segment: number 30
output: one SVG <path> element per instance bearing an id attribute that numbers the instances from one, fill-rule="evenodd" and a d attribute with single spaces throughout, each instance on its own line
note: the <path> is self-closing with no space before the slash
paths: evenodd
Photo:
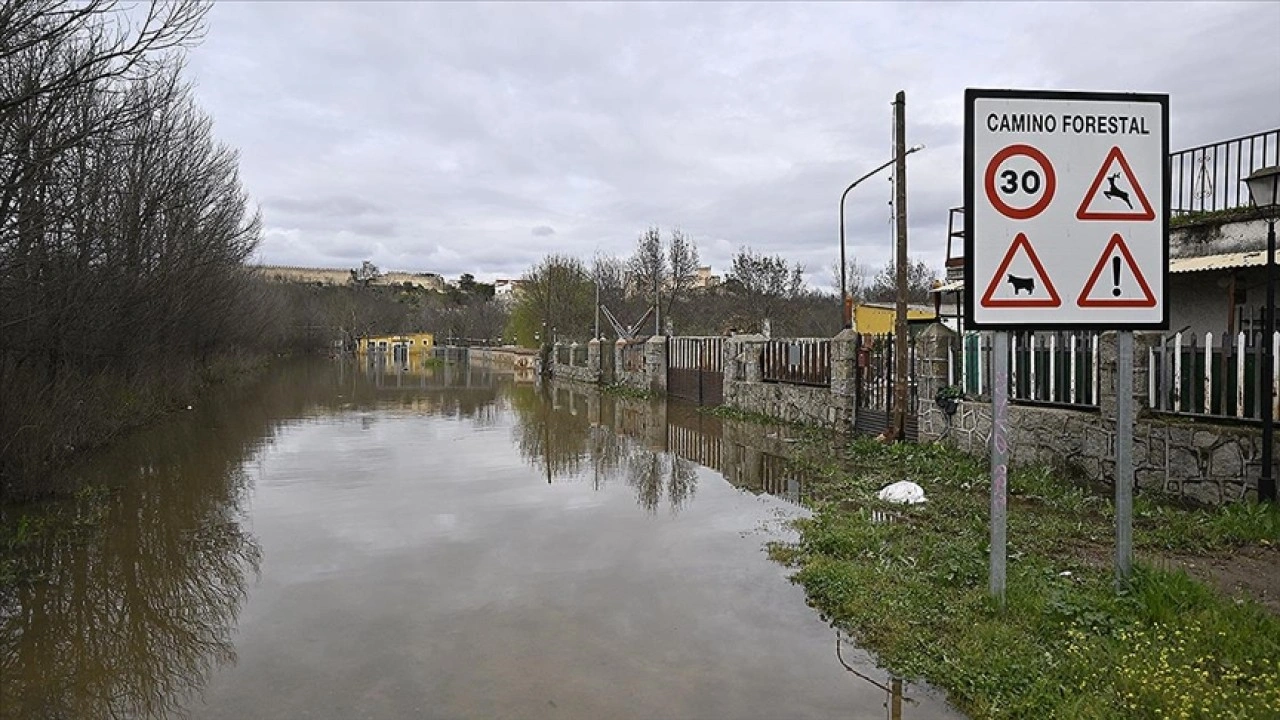
<path id="1" fill-rule="evenodd" d="M 1022 174 L 1021 181 L 1021 189 L 1028 194 L 1034 194 L 1039 191 L 1041 184 L 1041 179 L 1038 173 L 1033 170 L 1028 170 Z M 1019 188 L 1018 175 L 1014 170 L 1007 170 L 1001 173 L 1001 177 L 1005 182 L 1000 187 L 1001 193 L 1010 194 L 1017 192 Z"/>

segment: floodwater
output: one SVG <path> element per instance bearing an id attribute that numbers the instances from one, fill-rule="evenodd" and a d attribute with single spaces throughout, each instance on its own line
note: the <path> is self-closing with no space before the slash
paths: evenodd
<path id="1" fill-rule="evenodd" d="M 802 514 L 803 479 L 787 474 L 787 439 L 672 403 L 602 397 L 590 389 L 556 387 L 465 366 L 399 368 L 320 360 L 284 366 L 255 387 L 227 391 L 101 454 L 73 472 L 93 483 L 73 501 L 37 508 L 38 540 L 15 557 L 27 581 L 0 591 L 0 716 L 8 718 L 192 717 L 197 718 L 945 718 L 960 717 L 927 687 L 908 685 L 896 696 L 889 676 L 824 622 L 764 550 L 766 542 L 793 537 L 785 522 Z"/>

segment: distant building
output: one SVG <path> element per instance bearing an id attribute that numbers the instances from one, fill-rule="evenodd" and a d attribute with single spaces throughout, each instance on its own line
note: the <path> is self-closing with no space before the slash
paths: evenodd
<path id="1" fill-rule="evenodd" d="M 717 286 L 722 283 L 722 276 L 711 274 L 711 266 L 704 266 L 697 269 L 693 285 L 696 288 L 709 288 Z"/>
<path id="2" fill-rule="evenodd" d="M 360 355 L 379 354 L 397 360 L 402 360 L 412 356 L 417 356 L 431 353 L 434 346 L 434 339 L 432 333 L 405 333 L 397 334 L 360 337 L 357 342 L 356 351 Z"/>
<path id="3" fill-rule="evenodd" d="M 525 284 L 525 280 L 515 279 L 496 279 L 494 282 L 494 293 L 496 298 L 515 298 L 522 291 Z"/>
<path id="4" fill-rule="evenodd" d="M 327 285 L 345 285 L 351 282 L 353 268 L 322 268 L 268 265 L 251 266 L 268 280 L 279 282 L 312 283 Z M 371 282 L 375 285 L 400 285 L 407 283 L 428 290 L 443 291 L 445 286 L 443 277 L 436 273 L 413 273 L 397 271 L 389 271 L 378 274 Z"/>

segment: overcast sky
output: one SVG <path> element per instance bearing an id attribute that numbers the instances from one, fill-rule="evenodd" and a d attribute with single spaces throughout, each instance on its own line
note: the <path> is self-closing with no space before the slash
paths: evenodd
<path id="1" fill-rule="evenodd" d="M 1280 126 L 1280 4 L 952 3 L 559 4 L 218 2 L 210 12 L 207 39 L 189 55 L 190 76 L 220 139 L 240 150 L 243 182 L 265 217 L 259 262 L 346 268 L 368 258 L 384 269 L 438 272 L 452 279 L 467 271 L 484 280 L 518 276 L 548 252 L 628 255 L 646 226 L 680 227 L 697 242 L 704 262 L 722 274 L 741 245 L 804 263 L 810 283 L 829 287 L 838 252 L 838 199 L 846 184 L 891 157 L 891 100 L 898 89 L 907 93 L 907 140 L 928 148 L 910 157 L 908 173 L 911 254 L 941 269 L 948 207 L 962 204 L 963 91 L 968 87 L 1164 92 L 1171 95 L 1171 146 L 1174 150 Z M 891 257 L 890 186 L 887 173 L 860 185 L 847 204 L 849 254 L 875 269 Z"/>

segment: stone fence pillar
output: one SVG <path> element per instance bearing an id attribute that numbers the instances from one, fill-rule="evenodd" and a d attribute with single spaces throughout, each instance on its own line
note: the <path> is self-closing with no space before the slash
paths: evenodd
<path id="1" fill-rule="evenodd" d="M 743 334 L 729 337 L 724 345 L 723 369 L 726 386 L 731 382 L 762 382 L 762 375 L 759 360 L 760 355 L 767 340 L 763 335 Z"/>
<path id="2" fill-rule="evenodd" d="M 949 384 L 948 363 L 951 347 L 958 335 L 940 323 L 929 326 L 916 337 L 916 354 L 917 410 L 920 440 L 933 440 L 941 437 L 947 426 L 947 419 L 942 409 L 937 406 L 935 399 L 939 389 Z"/>
<path id="3" fill-rule="evenodd" d="M 645 371 L 648 376 L 648 381 L 651 392 L 665 394 L 667 389 L 667 336 L 654 335 L 646 341 L 644 353 L 645 357 Z"/>
<path id="4" fill-rule="evenodd" d="M 841 413 L 839 423 L 850 427 L 854 424 L 856 409 L 857 378 L 856 373 L 858 334 L 854 329 L 845 329 L 832 339 L 830 359 L 831 367 L 831 380 L 830 387 L 832 406 L 838 408 Z"/>
<path id="5" fill-rule="evenodd" d="M 595 382 L 599 383 L 602 378 L 601 345 L 599 338 L 593 338 L 587 344 L 587 366 L 594 378 Z"/>

